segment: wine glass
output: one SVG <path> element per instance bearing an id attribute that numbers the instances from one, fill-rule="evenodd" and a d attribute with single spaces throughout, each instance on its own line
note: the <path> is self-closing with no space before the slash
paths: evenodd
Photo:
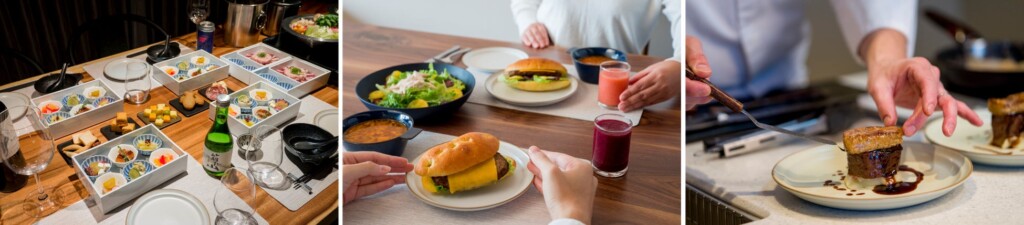
<path id="1" fill-rule="evenodd" d="M 17 106 L 0 113 L 0 128 L 2 135 L 0 150 L 0 155 L 8 157 L 0 157 L 4 164 L 15 173 L 33 177 L 36 183 L 37 192 L 30 194 L 26 197 L 24 210 L 26 214 L 38 218 L 48 215 L 59 209 L 63 203 L 63 193 L 58 189 L 46 188 L 40 181 L 38 173 L 44 170 L 51 161 L 56 150 L 53 139 L 48 129 L 43 123 L 43 118 L 39 110 L 32 106 Z M 26 123 L 17 125 L 8 113 L 13 111 L 25 111 L 24 119 Z"/>
<path id="2" fill-rule="evenodd" d="M 215 194 L 213 203 L 217 214 L 215 224 L 220 225 L 253 225 L 257 224 L 256 220 L 253 215 L 252 210 L 248 205 L 255 200 L 255 189 L 254 184 L 246 175 L 244 171 L 233 168 L 226 170 L 221 178 L 221 183 L 227 188 L 218 188 Z M 235 199 L 240 197 L 241 201 Z"/>
<path id="3" fill-rule="evenodd" d="M 209 13 L 210 3 L 209 5 L 209 0 L 189 0 L 189 6 L 188 15 L 192 22 L 197 25 L 208 17 Z"/>
<path id="4" fill-rule="evenodd" d="M 251 129 L 249 133 L 242 137 L 249 136 L 246 138 L 239 138 L 242 154 L 248 165 L 248 172 L 252 175 L 254 182 L 261 187 L 276 190 L 282 190 L 286 189 L 290 183 L 280 165 L 284 157 L 284 143 L 282 139 L 281 130 L 277 127 L 265 125 L 261 125 Z"/>
<path id="5" fill-rule="evenodd" d="M 124 82 L 126 91 L 123 97 L 126 103 L 135 104 L 142 104 L 149 100 L 152 83 L 151 78 L 152 74 L 152 70 L 149 64 L 145 62 L 140 61 L 136 62 L 125 63 L 125 78 Z"/>

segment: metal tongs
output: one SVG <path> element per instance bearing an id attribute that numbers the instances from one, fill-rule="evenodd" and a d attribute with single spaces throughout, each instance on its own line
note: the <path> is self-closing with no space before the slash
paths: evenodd
<path id="1" fill-rule="evenodd" d="M 711 90 L 710 96 L 733 111 L 743 114 L 753 122 L 755 126 L 763 129 L 777 132 L 797 137 L 804 139 L 829 145 L 836 145 L 841 150 L 845 151 L 842 146 L 833 141 L 796 132 L 780 128 L 767 124 L 763 124 L 745 110 L 743 104 L 713 84 L 709 80 L 697 76 L 689 66 L 686 66 L 686 78 L 692 80 L 701 82 L 709 86 Z"/>

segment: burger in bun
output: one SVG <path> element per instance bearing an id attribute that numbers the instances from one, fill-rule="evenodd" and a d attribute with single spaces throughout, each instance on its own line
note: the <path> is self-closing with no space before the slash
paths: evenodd
<path id="1" fill-rule="evenodd" d="M 517 61 L 506 68 L 502 77 L 506 84 L 513 88 L 521 90 L 538 92 L 558 90 L 569 87 L 571 83 L 570 79 L 564 66 L 556 61 L 544 58 L 531 57 Z"/>
<path id="2" fill-rule="evenodd" d="M 423 187 L 431 193 L 451 194 L 483 187 L 494 183 L 499 180 L 509 176 L 515 171 L 516 165 L 515 161 L 498 153 L 499 141 L 496 137 L 490 134 L 477 132 L 469 132 L 450 141 L 431 148 L 422 154 L 413 171 L 422 178 Z"/>

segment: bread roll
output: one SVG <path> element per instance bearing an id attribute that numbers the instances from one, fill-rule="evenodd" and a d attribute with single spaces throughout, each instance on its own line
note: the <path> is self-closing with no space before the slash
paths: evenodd
<path id="1" fill-rule="evenodd" d="M 422 154 L 415 168 L 416 174 L 426 177 L 446 176 L 460 172 L 486 160 L 491 160 L 497 152 L 499 147 L 499 140 L 494 136 L 490 134 L 477 132 L 469 132 L 450 141 L 431 148 Z"/>

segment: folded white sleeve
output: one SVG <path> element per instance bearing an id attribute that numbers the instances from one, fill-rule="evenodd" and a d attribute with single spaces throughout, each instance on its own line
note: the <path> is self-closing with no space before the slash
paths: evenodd
<path id="1" fill-rule="evenodd" d="M 901 32 L 907 38 L 907 56 L 913 56 L 916 37 L 917 9 L 918 0 L 832 0 L 831 2 L 836 12 L 844 38 L 855 60 L 860 64 L 864 63 L 858 52 L 861 43 L 866 36 L 881 28 L 889 28 Z"/>
<path id="2" fill-rule="evenodd" d="M 522 35 L 528 26 L 538 21 L 537 17 L 537 13 L 541 0 L 512 0 L 510 5 L 513 16 L 515 21 L 517 25 L 520 36 Z"/>
<path id="3" fill-rule="evenodd" d="M 561 219 L 556 219 L 550 222 L 548 225 L 587 225 L 579 221 L 574 219 L 566 218 L 559 218 Z"/>

